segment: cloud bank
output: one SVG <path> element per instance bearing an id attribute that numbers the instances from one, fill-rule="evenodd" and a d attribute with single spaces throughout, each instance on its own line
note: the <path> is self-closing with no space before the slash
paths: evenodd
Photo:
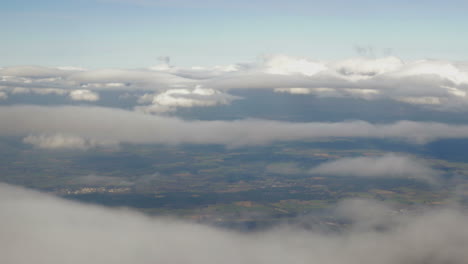
<path id="1" fill-rule="evenodd" d="M 0 69 L 0 89 L 4 93 L 9 94 L 21 91 L 34 91 L 39 94 L 44 89 L 51 91 L 65 90 L 78 95 L 85 89 L 88 94 L 106 90 L 132 92 L 144 92 L 148 94 L 143 100 L 153 102 L 152 106 L 158 113 L 162 109 L 177 106 L 187 107 L 196 106 L 209 106 L 231 102 L 234 98 L 229 96 L 228 92 L 237 89 L 268 89 L 279 92 L 297 94 L 314 94 L 318 96 L 363 98 L 369 100 L 384 98 L 415 105 L 420 105 L 446 111 L 467 110 L 468 70 L 465 63 L 435 60 L 424 60 L 404 61 L 396 57 L 388 57 L 371 59 L 362 57 L 333 61 L 320 61 L 307 58 L 282 55 L 269 55 L 252 62 L 206 67 L 195 66 L 186 68 L 172 66 L 167 63 L 143 69 L 103 69 L 93 70 L 70 68 L 52 68 L 35 66 L 7 67 Z M 206 90 L 200 95 L 198 86 Z M 89 96 L 81 97 L 91 101 Z M 205 91 L 211 91 L 209 95 Z"/>
<path id="2" fill-rule="evenodd" d="M 400 215 L 394 208 L 372 201 L 348 201 L 338 207 L 338 216 L 351 220 L 351 227 L 345 232 L 327 234 L 322 232 L 299 229 L 286 226 L 261 233 L 245 234 L 225 231 L 211 227 L 157 218 L 152 218 L 127 210 L 118 210 L 79 204 L 28 190 L 0 184 L 0 213 L 3 221 L 0 227 L 0 262 L 5 263 L 26 264 L 35 263 L 39 264 L 80 263 L 98 264 L 141 263 L 187 263 L 198 264 L 231 263 L 262 264 L 288 263 L 367 264 L 375 263 L 390 264 L 399 263 L 430 264 L 448 263 L 459 264 L 466 263 L 468 256 L 466 249 L 468 245 L 468 216 L 459 209 L 434 209 L 415 214 Z"/>
<path id="3" fill-rule="evenodd" d="M 219 144 L 231 147 L 268 144 L 277 141 L 287 141 L 310 140 L 326 138 L 372 138 L 405 140 L 409 142 L 419 144 L 438 139 L 457 138 L 468 138 L 468 125 L 450 125 L 441 123 L 404 121 L 388 124 L 374 124 L 362 121 L 354 121 L 330 123 L 324 122 L 299 123 L 254 119 L 249 119 L 230 121 L 187 121 L 172 117 L 158 116 L 149 115 L 142 113 L 111 108 L 69 106 L 53 107 L 31 106 L 0 106 L 0 135 L 5 136 L 21 135 L 30 136 L 24 141 L 36 146 L 49 148 L 61 146 L 69 146 L 115 145 L 121 143 L 129 143 L 142 144 L 146 143 L 169 144 Z M 88 142 L 82 144 L 78 142 Z"/>

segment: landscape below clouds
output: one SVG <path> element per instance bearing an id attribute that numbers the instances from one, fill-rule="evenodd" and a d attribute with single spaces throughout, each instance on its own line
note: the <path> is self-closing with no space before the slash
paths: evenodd
<path id="1" fill-rule="evenodd" d="M 468 15 L 468 1 L 346 0 L 238 0 L 234 1 L 194 0 L 20 0 L 3 2 L 0 11 L 0 151 L 0 264 L 425 264 L 468 264 Z"/>
<path id="2" fill-rule="evenodd" d="M 404 60 L 393 57 L 323 61 L 283 55 L 269 55 L 252 62 L 209 67 L 176 67 L 166 58 L 161 65 L 139 69 L 88 69 L 68 67 L 19 66 L 0 68 L 0 178 L 0 209 L 2 221 L 0 228 L 0 262 L 20 264 L 91 263 L 316 263 L 396 264 L 466 263 L 468 242 L 467 187 L 468 164 L 464 154 L 468 138 L 467 102 L 468 70 L 466 63 L 437 60 Z"/>

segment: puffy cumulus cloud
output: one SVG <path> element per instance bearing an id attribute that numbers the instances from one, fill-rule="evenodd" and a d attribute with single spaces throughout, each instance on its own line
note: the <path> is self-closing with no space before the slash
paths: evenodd
<path id="1" fill-rule="evenodd" d="M 24 138 L 22 142 L 33 145 L 35 147 L 45 149 L 78 149 L 85 150 L 96 146 L 98 144 L 90 140 L 88 140 L 78 136 L 60 134 L 56 134 L 50 135 L 40 134 L 42 135 L 30 135 Z"/>
<path id="2" fill-rule="evenodd" d="M 352 121 L 331 123 L 321 122 L 298 123 L 253 119 L 249 119 L 230 121 L 187 121 L 172 117 L 155 116 L 142 113 L 111 108 L 74 106 L 49 107 L 33 106 L 2 106 L 0 110 L 0 135 L 6 136 L 10 135 L 61 134 L 78 136 L 100 144 L 113 144 L 121 142 L 133 143 L 192 144 L 221 144 L 233 147 L 237 146 L 266 144 L 277 141 L 288 141 L 346 137 L 351 138 L 366 138 L 395 139 L 406 140 L 413 143 L 425 143 L 432 140 L 444 138 L 468 138 L 468 125 L 451 125 L 440 123 L 404 121 L 388 124 L 373 124 L 362 121 Z"/>
<path id="3" fill-rule="evenodd" d="M 150 105 L 139 107 L 137 109 L 145 112 L 154 113 L 173 111 L 180 107 L 188 108 L 197 106 L 202 107 L 213 106 L 223 104 L 228 104 L 232 101 L 240 98 L 241 97 L 233 96 L 216 90 L 200 87 L 202 86 L 197 86 L 194 90 L 184 89 L 173 89 L 157 94 L 145 94 L 139 98 L 139 103 L 150 103 Z"/>
<path id="4" fill-rule="evenodd" d="M 468 258 L 468 216 L 460 209 L 433 209 L 403 216 L 399 215 L 396 209 L 376 202 L 356 201 L 345 202 L 339 211 L 341 217 L 352 220 L 352 227 L 341 233 L 327 233 L 288 227 L 283 227 L 259 233 L 243 233 L 229 232 L 212 227 L 160 218 L 152 218 L 127 210 L 119 210 L 80 204 L 12 186 L 1 184 L 0 189 L 0 210 L 2 218 L 0 244 L 2 251 L 0 258 L 1 263 L 29 264 L 34 263 L 40 264 L 79 263 L 99 264 L 140 263 L 185 263 L 200 264 L 229 263 L 263 264 L 287 263 L 368 264 L 374 263 L 389 264 L 402 263 L 429 264 L 444 263 L 463 264 Z"/>
<path id="5" fill-rule="evenodd" d="M 69 93 L 69 97 L 73 100 L 78 101 L 98 101 L 99 99 L 99 94 L 95 92 L 93 92 L 89 90 L 79 89 L 81 90 L 76 90 L 72 91 Z"/>
<path id="6" fill-rule="evenodd" d="M 363 157 L 341 158 L 336 160 L 323 163 L 313 168 L 309 172 L 311 173 L 324 175 L 347 176 L 378 178 L 390 177 L 397 178 L 411 178 L 435 182 L 440 172 L 431 168 L 429 165 L 422 161 L 408 156 L 404 156 L 393 154 L 386 154 L 386 155 L 374 157 Z"/>

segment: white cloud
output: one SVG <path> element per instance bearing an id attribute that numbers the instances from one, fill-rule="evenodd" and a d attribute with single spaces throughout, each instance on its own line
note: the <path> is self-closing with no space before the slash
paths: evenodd
<path id="1" fill-rule="evenodd" d="M 197 86 L 194 90 L 184 89 L 173 89 L 157 94 L 145 94 L 139 98 L 139 103 L 152 103 L 148 106 L 138 107 L 137 109 L 145 112 L 156 113 L 174 111 L 180 107 L 188 108 L 197 106 L 202 107 L 212 106 L 224 104 L 229 104 L 230 102 L 240 98 L 212 89 L 204 88 Z"/>
<path id="2" fill-rule="evenodd" d="M 42 95 L 54 94 L 59 95 L 64 95 L 68 93 L 67 91 L 63 89 L 53 88 L 32 88 L 18 87 L 14 87 L 14 88 L 10 90 L 11 94 L 28 94 L 32 93 Z"/>
<path id="3" fill-rule="evenodd" d="M 168 219 L 152 218 L 127 210 L 117 210 L 75 203 L 32 191 L 0 184 L 0 211 L 2 219 L 0 230 L 1 263 L 30 264 L 56 264 L 67 263 L 71 264 L 86 263 L 92 264 L 149 263 L 178 263 L 209 264 L 222 263 L 271 264 L 288 263 L 367 264 L 424 263 L 428 264 L 445 263 L 463 264 L 468 258 L 468 218 L 466 214 L 456 209 L 433 209 L 416 214 L 398 215 L 395 209 L 375 202 L 357 201 L 344 202 L 338 211 L 340 216 L 353 221 L 350 229 L 342 233 L 327 233 L 284 227 L 259 233 L 250 234 L 230 232 L 215 228 Z M 378 231 L 375 226 L 387 227 Z"/>
<path id="4" fill-rule="evenodd" d="M 31 92 L 42 95 L 52 94 L 59 95 L 63 95 L 67 94 L 67 91 L 63 89 L 51 88 L 31 88 Z"/>
<path id="5" fill-rule="evenodd" d="M 273 90 L 276 92 L 282 93 L 299 94 L 310 94 L 314 92 L 313 88 L 304 88 L 297 87 L 293 88 L 277 88 Z M 336 90 L 329 88 L 321 88 L 326 90 L 327 91 L 333 92 Z M 314 88 L 317 89 L 322 89 L 320 88 Z"/>
<path id="6" fill-rule="evenodd" d="M 4 100 L 8 98 L 8 96 L 6 92 L 0 91 L 0 100 Z"/>
<path id="7" fill-rule="evenodd" d="M 313 168 L 309 172 L 311 173 L 324 175 L 345 176 L 365 177 L 374 178 L 414 178 L 434 182 L 440 173 L 433 169 L 428 165 L 422 161 L 408 156 L 404 156 L 393 154 L 386 154 L 386 155 L 374 157 L 363 157 L 341 158 L 336 160 L 323 163 Z"/>
<path id="8" fill-rule="evenodd" d="M 435 75 L 448 80 L 452 82 L 456 85 L 464 84 L 468 84 L 468 72 L 462 70 L 458 68 L 453 64 L 449 62 L 444 61 L 426 60 L 415 61 L 415 62 L 404 65 L 398 69 L 395 69 L 389 73 L 395 76 L 407 76 L 430 75 Z"/>
<path id="9" fill-rule="evenodd" d="M 305 58 L 296 58 L 288 56 L 282 55 L 266 56 L 262 64 L 264 72 L 270 74 L 289 75 L 296 74 L 300 74 L 308 76 L 312 76 L 320 72 L 328 69 L 324 64 L 320 62 L 316 62 L 309 60 Z"/>
<path id="10" fill-rule="evenodd" d="M 369 99 L 379 98 L 379 91 L 371 89 L 349 89 L 345 88 L 341 89 L 327 88 L 301 88 L 295 87 L 297 88 L 277 88 L 273 90 L 278 93 L 301 94 L 313 94 L 319 97 L 349 97 L 356 98 Z M 400 97 L 399 101 L 407 102 Z"/>
<path id="11" fill-rule="evenodd" d="M 185 121 L 177 118 L 160 116 L 153 116 L 142 113 L 111 108 L 66 106 L 58 107 L 24 106 L 2 106 L 0 110 L 0 135 L 35 135 L 39 134 L 52 135 L 57 134 L 72 135 L 103 144 L 114 144 L 119 142 L 177 144 L 189 143 L 196 144 L 221 144 L 229 146 L 256 145 L 267 144 L 277 141 L 309 140 L 340 137 L 363 138 L 398 139 L 414 143 L 425 143 L 432 140 L 443 138 L 468 138 L 468 125 L 451 125 L 440 123 L 404 121 L 388 124 L 373 124 L 362 121 L 352 121 L 331 123 L 321 122 L 299 123 L 266 120 L 250 119 L 230 121 Z"/>
<path id="12" fill-rule="evenodd" d="M 71 91 L 69 95 L 72 100 L 79 101 L 98 101 L 99 99 L 99 94 L 95 92 L 93 92 L 89 90 L 85 90 L 81 89 L 82 90 L 77 90 Z"/>

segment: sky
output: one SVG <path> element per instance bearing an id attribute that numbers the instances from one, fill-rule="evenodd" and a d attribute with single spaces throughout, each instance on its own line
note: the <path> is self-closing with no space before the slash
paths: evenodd
<path id="1" fill-rule="evenodd" d="M 291 1 L 241 0 L 236 2 L 208 0 L 195 1 L 183 0 L 172 1 L 154 0 L 106 0 L 61 1 L 47 0 L 43 1 L 20 0 L 3 2 L 0 12 L 0 29 L 3 36 L 0 45 L 1 66 L 30 65 L 55 66 L 75 66 L 89 68 L 133 68 L 146 67 L 157 64 L 160 56 L 169 56 L 173 64 L 180 66 L 208 66 L 251 61 L 260 56 L 271 54 L 285 54 L 323 60 L 341 59 L 361 55 L 373 57 L 392 55 L 405 59 L 420 59 L 425 58 L 455 60 L 468 60 L 468 36 L 466 26 L 468 22 L 465 12 L 468 7 L 467 1 L 446 1 L 442 4 L 438 1 L 371 1 L 365 0 L 343 1 L 309 1 L 295 0 Z"/>

